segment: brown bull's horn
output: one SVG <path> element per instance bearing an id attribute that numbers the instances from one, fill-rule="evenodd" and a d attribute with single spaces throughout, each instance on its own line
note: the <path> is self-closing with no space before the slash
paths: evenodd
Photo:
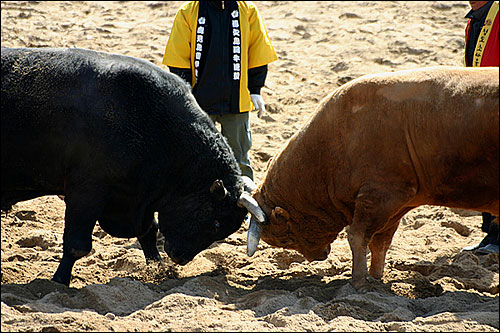
<path id="1" fill-rule="evenodd" d="M 238 206 L 244 208 L 246 208 L 251 215 L 256 218 L 258 222 L 265 224 L 266 222 L 266 216 L 264 212 L 260 207 L 255 199 L 248 193 L 244 191 L 240 196 L 237 202 Z"/>
<path id="2" fill-rule="evenodd" d="M 268 223 L 267 219 L 265 214 L 258 204 L 256 200 L 250 195 L 257 187 L 255 183 L 249 177 L 243 176 L 241 178 L 244 183 L 244 190 L 240 197 L 238 201 L 238 206 L 245 208 L 249 211 L 251 215 L 250 222 L 247 239 L 247 255 L 252 256 L 256 252 L 258 244 L 259 243 L 263 228 L 263 225 Z"/>
<path id="3" fill-rule="evenodd" d="M 247 255 L 251 257 L 256 251 L 262 233 L 263 227 L 263 225 L 255 220 L 253 216 L 252 216 L 250 220 L 250 222 L 247 239 Z"/>
<path id="4" fill-rule="evenodd" d="M 247 176 L 241 176 L 241 179 L 244 183 L 244 190 L 250 193 L 252 193 L 257 187 L 257 186 L 253 181 L 252 179 Z"/>

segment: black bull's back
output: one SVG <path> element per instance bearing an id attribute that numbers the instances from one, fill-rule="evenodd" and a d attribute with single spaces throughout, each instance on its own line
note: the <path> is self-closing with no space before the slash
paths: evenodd
<path id="1" fill-rule="evenodd" d="M 1 116 L 2 158 L 2 200 L 8 200 L 10 193 L 12 204 L 24 197 L 16 198 L 17 193 L 35 197 L 41 194 L 64 194 L 65 180 L 75 168 L 84 176 L 91 178 L 119 179 L 127 176 L 128 169 L 149 153 L 144 136 L 147 130 L 154 131 L 153 121 L 160 121 L 162 115 L 154 113 L 154 108 L 139 107 L 147 93 L 151 99 L 149 87 L 136 85 L 146 73 L 138 71 L 138 67 L 130 59 L 79 50 L 68 50 L 2 49 L 2 112 Z M 172 79 L 170 87 L 177 87 Z M 113 70 L 113 65 L 122 68 Z"/>
<path id="2" fill-rule="evenodd" d="M 179 78 L 146 61 L 134 58 L 80 49 L 2 49 L 1 136 L 1 172 L 2 210 L 8 209 L 17 202 L 45 195 L 65 195 L 66 204 L 63 259 L 53 278 L 68 285 L 74 261 L 90 251 L 92 230 L 97 220 L 106 232 L 119 237 L 138 237 L 147 259 L 160 259 L 156 244 L 157 226 L 152 215 L 157 211 L 164 215 L 165 219 L 160 216 L 160 228 L 164 234 L 173 234 L 169 249 L 181 263 L 185 263 L 216 240 L 221 239 L 238 229 L 247 211 L 235 204 L 242 189 L 239 170 L 228 145 L 206 115 L 199 107 L 186 84 Z M 217 179 L 221 179 L 230 194 L 218 203 L 210 197 L 210 185 Z M 215 219 L 220 226 L 215 230 L 213 226 Z M 183 246 L 175 243 L 179 238 Z"/>

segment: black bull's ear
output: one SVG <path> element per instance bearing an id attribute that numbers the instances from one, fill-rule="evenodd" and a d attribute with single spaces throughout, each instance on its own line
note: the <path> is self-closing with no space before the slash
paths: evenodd
<path id="1" fill-rule="evenodd" d="M 225 188 L 222 180 L 215 180 L 211 186 L 210 189 L 211 194 L 213 195 L 216 200 L 223 200 L 226 196 L 228 192 L 227 191 Z"/>

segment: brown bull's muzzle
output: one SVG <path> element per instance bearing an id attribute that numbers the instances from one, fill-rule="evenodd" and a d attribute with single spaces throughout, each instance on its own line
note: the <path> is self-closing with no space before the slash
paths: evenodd
<path id="1" fill-rule="evenodd" d="M 327 259 L 330 252 L 331 248 L 330 244 L 323 249 L 319 249 L 315 251 L 307 250 L 309 251 L 300 251 L 309 262 L 318 261 L 322 261 Z"/>

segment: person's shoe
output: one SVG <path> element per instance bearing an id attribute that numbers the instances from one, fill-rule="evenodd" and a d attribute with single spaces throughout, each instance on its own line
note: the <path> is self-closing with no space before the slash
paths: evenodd
<path id="1" fill-rule="evenodd" d="M 487 254 L 494 253 L 498 254 L 499 252 L 499 245 L 492 244 L 488 244 L 485 246 L 481 247 L 477 249 L 477 253 L 480 254 Z"/>

